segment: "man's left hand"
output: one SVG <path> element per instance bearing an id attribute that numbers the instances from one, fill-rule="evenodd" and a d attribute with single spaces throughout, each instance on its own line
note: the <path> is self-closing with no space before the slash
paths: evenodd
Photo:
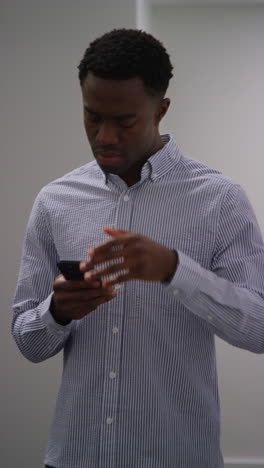
<path id="1" fill-rule="evenodd" d="M 88 252 L 90 256 L 91 260 L 86 262 L 81 262 L 80 268 L 85 273 L 84 278 L 89 279 L 98 279 L 104 276 L 111 275 L 115 278 L 106 281 L 109 286 L 129 280 L 134 279 L 138 279 L 150 281 L 170 281 L 176 271 L 178 263 L 178 257 L 177 252 L 142 235 L 141 234 L 118 230 L 106 227 L 104 231 L 113 238 L 112 239 L 89 250 Z M 96 270 L 95 271 L 94 267 L 106 262 L 113 262 Z"/>

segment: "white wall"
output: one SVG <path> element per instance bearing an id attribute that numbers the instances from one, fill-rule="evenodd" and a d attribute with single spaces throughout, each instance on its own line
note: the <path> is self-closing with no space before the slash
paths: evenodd
<path id="1" fill-rule="evenodd" d="M 41 468 L 48 431 L 61 374 L 61 355 L 37 366 L 26 361 L 19 353 L 10 335 L 11 307 L 17 277 L 24 232 L 34 198 L 44 184 L 93 159 L 83 130 L 81 98 L 76 67 L 91 40 L 114 27 L 136 27 L 136 3 L 132 0 L 55 0 L 1 0 L 0 5 L 0 47 L 1 67 L 0 106 L 1 181 L 0 185 L 1 221 L 1 331 L 0 348 L 1 376 L 0 421 L 1 428 L 0 447 L 1 466 L 7 468 Z"/>
<path id="2" fill-rule="evenodd" d="M 137 28 L 145 31 L 150 32 L 151 28 L 152 9 L 152 5 L 149 0 L 136 0 L 137 6 Z"/>
<path id="3" fill-rule="evenodd" d="M 168 93 L 172 100 L 172 106 L 162 127 L 173 132 L 182 150 L 190 156 L 222 171 L 245 188 L 254 208 L 264 234 L 264 191 L 263 184 L 264 162 L 263 154 L 264 146 L 264 93 L 263 89 L 264 73 L 263 49 L 264 43 L 264 7 L 203 7 L 154 7 L 152 11 L 152 32 L 164 42 L 170 54 L 174 66 L 174 78 Z M 257 356 L 230 346 L 217 339 L 220 394 L 222 403 L 222 445 L 225 457 L 234 463 L 249 461 L 253 467 L 253 458 L 264 467 L 264 356 Z"/>

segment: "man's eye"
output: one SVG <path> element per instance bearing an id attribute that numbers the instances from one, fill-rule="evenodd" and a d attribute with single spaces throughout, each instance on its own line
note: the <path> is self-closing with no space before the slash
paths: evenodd
<path id="1" fill-rule="evenodd" d="M 89 121 L 93 123 L 97 123 L 100 122 L 100 118 L 96 116 L 94 116 L 88 115 L 87 117 Z"/>
<path id="2" fill-rule="evenodd" d="M 119 123 L 120 127 L 125 128 L 131 128 L 135 125 L 136 121 L 134 120 L 120 120 Z"/>

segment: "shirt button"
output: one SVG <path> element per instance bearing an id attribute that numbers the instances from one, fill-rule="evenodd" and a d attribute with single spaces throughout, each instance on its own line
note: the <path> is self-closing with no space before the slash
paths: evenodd
<path id="1" fill-rule="evenodd" d="M 173 292 L 174 296 L 177 296 L 179 294 L 179 290 L 177 289 L 176 288 Z"/>
<path id="2" fill-rule="evenodd" d="M 106 420 L 106 422 L 108 425 L 112 424 L 113 420 L 112 418 L 108 417 Z"/>
<path id="3" fill-rule="evenodd" d="M 123 197 L 124 201 L 128 201 L 129 200 L 129 196 L 127 195 L 126 195 Z"/>
<path id="4" fill-rule="evenodd" d="M 209 315 L 208 318 L 209 321 L 212 321 L 213 319 L 213 317 Z"/>
<path id="5" fill-rule="evenodd" d="M 109 375 L 110 377 L 110 379 L 115 379 L 116 377 L 116 373 L 112 371 L 111 371 Z"/>
<path id="6" fill-rule="evenodd" d="M 59 335 L 64 335 L 64 332 L 62 330 L 58 330 L 57 333 Z"/>
<path id="7" fill-rule="evenodd" d="M 113 334 L 117 334 L 119 331 L 120 330 L 116 327 L 112 327 L 114 328 L 112 330 Z"/>
<path id="8" fill-rule="evenodd" d="M 152 176 L 153 178 L 157 178 L 158 174 L 156 173 L 155 172 Z"/>

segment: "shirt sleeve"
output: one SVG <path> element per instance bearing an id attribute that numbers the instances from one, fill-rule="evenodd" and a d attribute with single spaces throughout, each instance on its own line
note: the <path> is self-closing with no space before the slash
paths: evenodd
<path id="1" fill-rule="evenodd" d="M 255 215 L 243 189 L 237 185 L 233 185 L 229 190 L 222 205 L 219 220 L 218 231 L 210 270 L 206 269 L 182 252 L 178 251 L 179 259 L 179 264 L 172 280 L 166 287 L 181 303 L 193 313 L 203 319 L 215 334 L 232 345 L 257 353 L 264 353 L 264 248 L 262 236 Z"/>
<path id="2" fill-rule="evenodd" d="M 71 331 L 72 322 L 65 326 L 60 325 L 55 322 L 49 310 L 53 292 L 53 283 L 56 275 L 59 274 L 57 267 L 58 256 L 56 250 L 49 227 L 40 192 L 34 204 L 29 220 L 27 228 L 17 286 L 15 296 L 13 310 L 12 334 L 19 349 L 26 358 L 33 362 L 40 362 L 45 360 L 61 351 Z"/>

